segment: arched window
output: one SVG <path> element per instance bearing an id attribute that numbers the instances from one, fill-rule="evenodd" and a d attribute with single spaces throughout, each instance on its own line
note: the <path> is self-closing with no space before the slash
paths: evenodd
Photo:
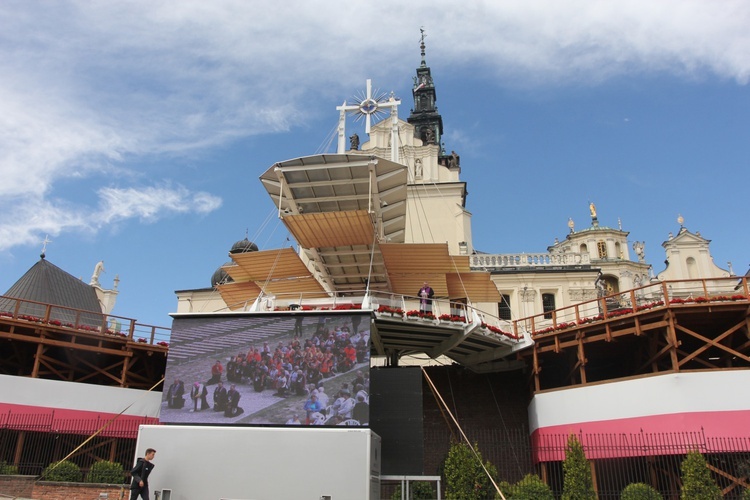
<path id="1" fill-rule="evenodd" d="M 606 242 L 604 241 L 599 241 L 597 242 L 597 246 L 598 254 L 600 259 L 606 259 L 607 257 L 607 249 Z"/>
<path id="2" fill-rule="evenodd" d="M 585 254 L 588 253 L 588 248 L 586 244 L 585 243 L 580 245 L 580 252 L 581 254 Z"/>
<path id="3" fill-rule="evenodd" d="M 688 257 L 686 261 L 687 268 L 688 274 L 688 278 L 692 279 L 696 279 L 698 276 L 697 264 L 694 258 L 692 257 Z"/>
<path id="4" fill-rule="evenodd" d="M 623 258 L 623 255 L 621 250 L 621 246 L 619 242 L 615 242 L 615 258 Z"/>
<path id="5" fill-rule="evenodd" d="M 545 319 L 552 319 L 552 311 L 554 311 L 556 307 L 555 302 L 555 295 L 552 293 L 542 293 L 542 301 L 544 316 Z"/>

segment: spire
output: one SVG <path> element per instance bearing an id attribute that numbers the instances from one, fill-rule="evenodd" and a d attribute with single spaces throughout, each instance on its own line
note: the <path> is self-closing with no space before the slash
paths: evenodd
<path id="1" fill-rule="evenodd" d="M 420 28 L 420 35 L 421 65 L 417 68 L 413 88 L 414 106 L 407 121 L 415 127 L 415 137 L 422 140 L 423 144 L 440 146 L 443 133 L 443 127 L 442 118 L 438 112 L 436 104 L 436 92 L 430 69 L 426 63 L 425 40 L 426 34 L 424 29 Z"/>
<path id="2" fill-rule="evenodd" d="M 421 67 L 426 67 L 426 62 L 425 57 L 426 55 L 425 50 L 426 46 L 425 45 L 425 41 L 424 41 L 426 36 L 424 28 L 420 28 L 421 38 L 420 49 L 421 47 L 421 56 L 422 58 L 421 63 Z"/>

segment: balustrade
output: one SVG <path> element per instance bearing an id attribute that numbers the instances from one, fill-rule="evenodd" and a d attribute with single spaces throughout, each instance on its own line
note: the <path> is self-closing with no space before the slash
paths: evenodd
<path id="1" fill-rule="evenodd" d="M 517 254 L 481 254 L 473 255 L 471 259 L 471 268 L 487 269 L 509 267 L 532 267 L 555 266 L 577 266 L 590 264 L 590 258 L 588 253 L 521 253 Z"/>

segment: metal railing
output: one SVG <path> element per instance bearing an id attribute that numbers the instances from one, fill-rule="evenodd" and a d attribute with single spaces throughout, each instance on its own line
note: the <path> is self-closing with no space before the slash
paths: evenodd
<path id="1" fill-rule="evenodd" d="M 680 499 L 680 466 L 688 452 L 697 451 L 704 456 L 714 479 L 722 490 L 725 499 L 740 499 L 747 486 L 750 473 L 750 440 L 747 436 L 716 438 L 708 437 L 702 432 L 614 434 L 595 434 L 575 433 L 576 437 L 581 444 L 587 459 L 592 463 L 598 499 L 619 499 L 622 491 L 628 484 L 640 482 L 649 484 L 660 492 L 664 499 Z M 543 440 L 534 440 L 531 449 L 548 484 L 558 496 L 562 493 L 564 476 L 562 466 L 567 446 L 569 435 L 560 435 L 545 436 Z"/>
<path id="2" fill-rule="evenodd" d="M 371 310 L 378 314 L 398 315 L 407 319 L 433 320 L 437 322 L 452 323 L 457 327 L 463 328 L 466 324 L 483 326 L 490 334 L 496 334 L 512 340 L 520 341 L 526 332 L 523 328 L 517 331 L 518 325 L 472 306 L 472 304 L 454 300 L 435 298 L 431 299 L 430 313 L 425 313 L 420 310 L 421 298 L 413 296 L 365 290 L 357 291 L 348 291 L 345 295 L 333 294 L 322 298 L 319 292 L 267 295 L 261 295 L 255 301 L 237 304 L 227 309 L 233 309 L 237 306 L 242 306 L 244 310 L 255 312 L 306 311 L 322 311 Z"/>
<path id="3" fill-rule="evenodd" d="M 156 424 L 156 419 L 145 417 L 138 419 L 116 420 L 109 422 L 100 418 L 94 419 L 58 419 L 52 414 L 29 414 L 13 413 L 9 411 L 0 415 L 0 463 L 17 467 L 19 474 L 30 475 L 40 475 L 47 466 L 65 457 L 83 443 L 89 436 L 101 431 L 69 458 L 81 468 L 84 475 L 95 461 L 102 459 L 117 462 L 123 465 L 123 471 L 130 466 L 135 455 L 138 429 L 141 424 Z"/>

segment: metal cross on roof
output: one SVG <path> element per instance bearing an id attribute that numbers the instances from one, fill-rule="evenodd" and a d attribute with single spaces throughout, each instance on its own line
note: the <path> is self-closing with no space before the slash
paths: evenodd
<path id="1" fill-rule="evenodd" d="M 387 98 L 385 93 L 373 95 L 372 84 L 370 79 L 366 79 L 366 93 L 362 98 L 358 99 L 351 105 L 347 105 L 346 101 L 340 106 L 335 107 L 340 113 L 338 133 L 338 153 L 343 153 L 345 150 L 345 121 L 347 112 L 353 113 L 365 117 L 365 132 L 370 135 L 372 116 L 382 112 L 389 107 L 392 115 L 397 117 L 397 108 L 401 101 L 391 96 Z"/>
<path id="2" fill-rule="evenodd" d="M 47 244 L 52 242 L 53 241 L 49 239 L 49 235 L 46 235 L 45 238 L 42 243 L 43 243 L 43 247 L 41 253 L 41 257 L 44 258 L 45 258 L 46 254 L 46 250 Z"/>

